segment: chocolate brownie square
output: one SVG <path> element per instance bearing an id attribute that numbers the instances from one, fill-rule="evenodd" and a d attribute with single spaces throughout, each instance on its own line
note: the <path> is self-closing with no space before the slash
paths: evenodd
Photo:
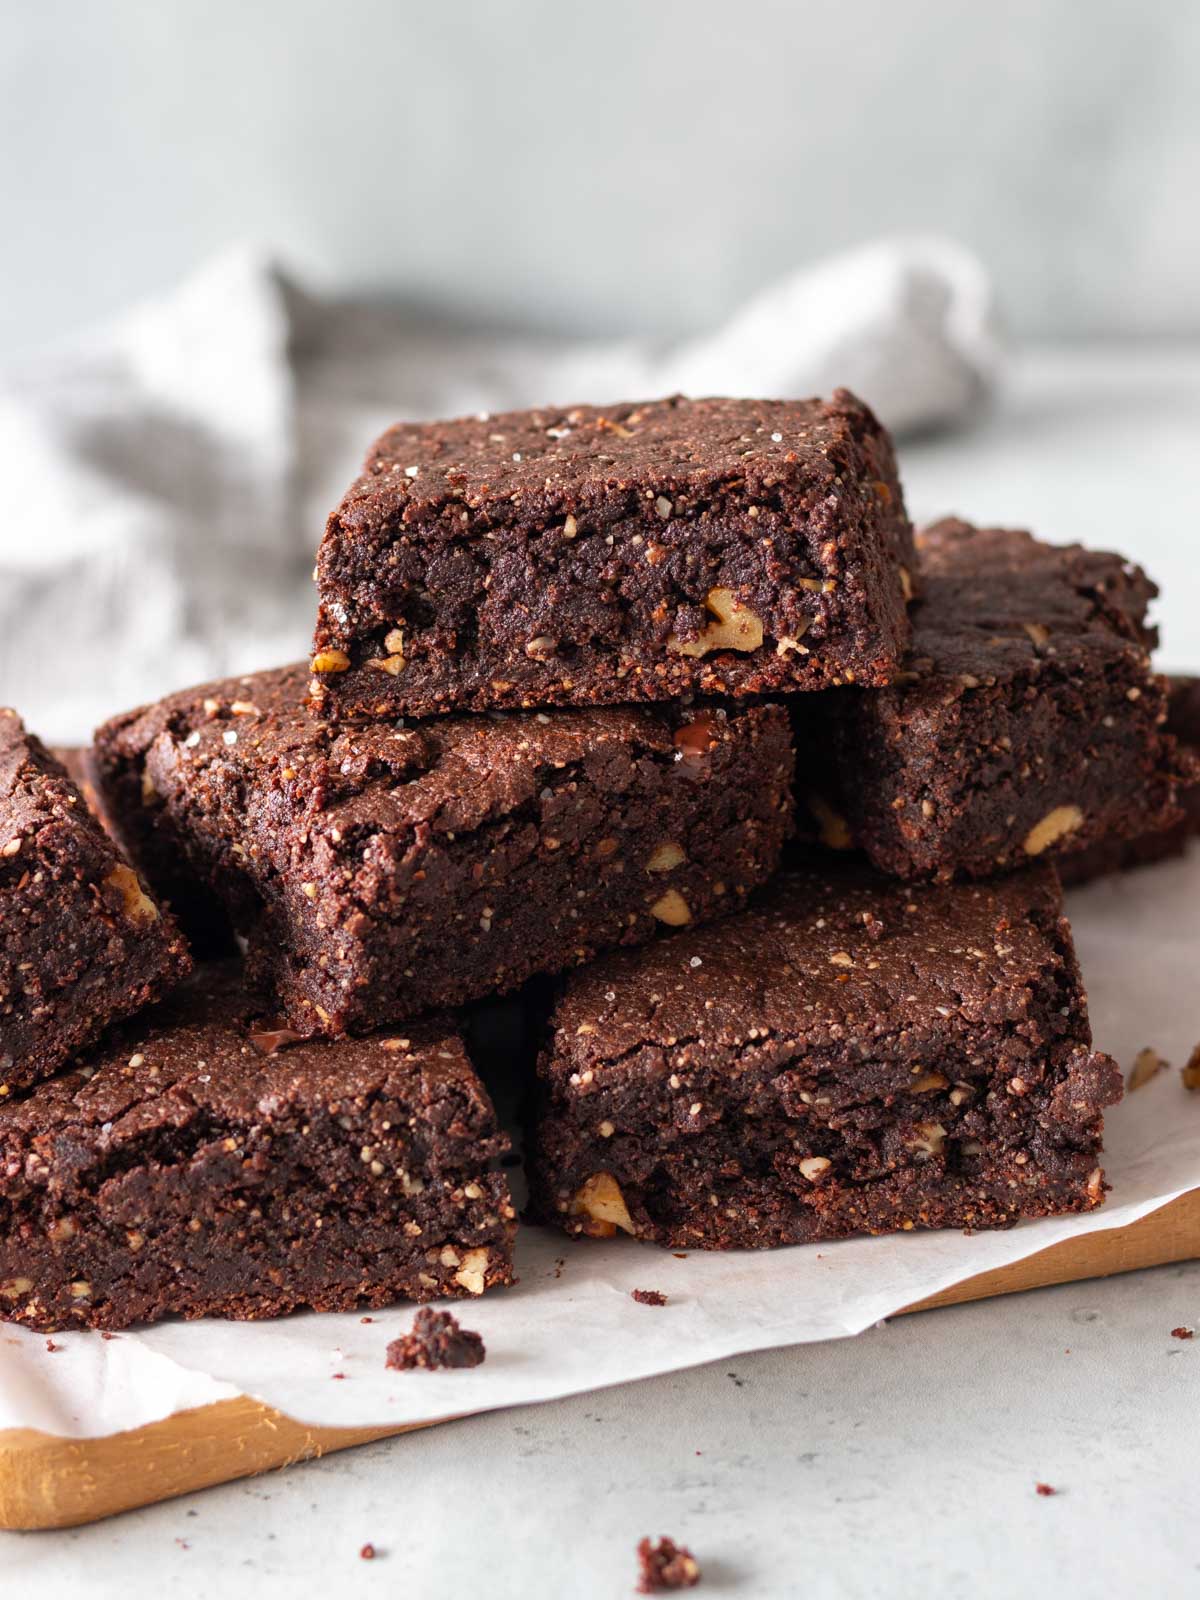
<path id="1" fill-rule="evenodd" d="M 111 1021 L 127 1016 L 161 994 L 191 968 L 186 944 L 169 915 L 162 911 L 88 809 L 77 786 L 13 710 L 0 707 L 0 1098 L 50 1075 L 77 1052 L 91 1044 Z"/>
<path id="2" fill-rule="evenodd" d="M 1200 834 L 1200 679 L 1186 676 L 1168 677 L 1168 700 L 1167 733 L 1174 737 L 1185 759 L 1194 765 L 1196 780 L 1182 788 L 1179 797 L 1183 812 L 1181 820 L 1171 826 L 1123 838 L 1109 838 L 1064 856 L 1057 863 L 1063 886 L 1074 887 L 1100 877 L 1183 855 L 1191 839 Z"/>
<path id="3" fill-rule="evenodd" d="M 542 1057 L 532 1185 L 541 1212 L 573 1233 L 628 1233 L 676 1248 L 764 1247 L 915 1228 L 1005 1226 L 1023 1218 L 1089 1210 L 1102 1203 L 1102 1110 L 1121 1095 L 1120 1071 L 1108 1057 L 1093 1053 L 1085 1000 L 1056 876 L 1041 866 L 987 883 L 902 885 L 855 864 L 824 858 L 780 875 L 743 915 L 631 956 L 611 955 L 565 980 Z"/>
<path id="4" fill-rule="evenodd" d="M 912 542 L 890 439 L 865 405 L 841 390 L 829 402 L 674 398 L 650 403 L 540 410 L 393 427 L 372 446 L 361 474 L 330 518 L 316 564 L 320 606 L 313 653 L 313 692 L 322 714 L 343 717 L 565 705 L 580 706 L 891 682 L 910 634 L 905 601 L 911 592 Z"/>
<path id="5" fill-rule="evenodd" d="M 204 966 L 162 1005 L 119 1027 L 83 1065 L 0 1107 L 0 1194 L 6 1218 L 0 1241 L 0 1316 L 36 1329 L 119 1328 L 168 1316 L 264 1318 L 305 1306 L 327 1311 L 473 1293 L 510 1281 L 515 1215 L 505 1178 L 494 1166 L 509 1145 L 451 1023 L 435 1019 L 363 1041 L 305 1041 L 256 1023 L 232 963 Z"/>
<path id="6" fill-rule="evenodd" d="M 851 691 L 793 702 L 798 748 L 808 760 L 810 805 L 825 843 L 860 846 L 881 870 L 903 878 L 985 876 L 1043 857 L 1062 857 L 1095 843 L 1167 829 L 1180 820 L 1179 787 L 1189 768 L 1165 726 L 1168 683 L 1151 670 L 1149 650 L 1157 637 L 1146 621 L 1147 605 L 1157 590 L 1142 571 L 1116 555 L 1043 544 L 1022 531 L 976 528 L 952 519 L 929 528 L 918 538 L 924 595 L 913 611 L 914 639 L 902 681 L 873 694 Z"/>
<path id="7" fill-rule="evenodd" d="M 792 761 L 787 713 L 773 705 L 654 707 L 445 718 L 414 726 L 389 718 L 363 727 L 335 727 L 312 718 L 302 703 L 306 670 L 301 666 L 204 686 L 113 721 L 96 736 L 107 799 L 152 877 L 164 860 L 222 903 L 247 944 L 251 971 L 303 1032 L 364 1032 L 427 1009 L 511 990 L 536 973 L 561 971 L 615 945 L 641 943 L 659 932 L 731 911 L 775 869 L 790 821 Z"/>

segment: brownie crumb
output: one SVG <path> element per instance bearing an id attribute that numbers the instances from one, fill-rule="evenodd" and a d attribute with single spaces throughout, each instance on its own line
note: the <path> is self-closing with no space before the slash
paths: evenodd
<path id="1" fill-rule="evenodd" d="M 1055 1495 L 1059 1492 L 1054 1486 L 1044 1482 L 1038 1482 L 1036 1485 L 1036 1491 L 1038 1495 L 1043 1497 Z"/>
<path id="2" fill-rule="evenodd" d="M 45 1342 L 45 1348 L 50 1353 L 56 1353 L 63 1348 L 52 1339 L 47 1338 Z"/>
<path id="3" fill-rule="evenodd" d="M 1194 1337 L 1194 1329 L 1187 1326 L 1180 1326 L 1171 1329 L 1171 1337 L 1184 1341 L 1191 1341 Z"/>
<path id="4" fill-rule="evenodd" d="M 361 1559 L 366 1560 L 373 1560 L 376 1556 L 376 1549 L 373 1543 L 367 1542 L 361 1548 L 359 1554 Z"/>
<path id="5" fill-rule="evenodd" d="M 667 1304 L 667 1296 L 659 1291 L 639 1289 L 634 1289 L 631 1293 L 632 1299 L 640 1304 L 655 1306 L 663 1306 Z"/>
<path id="6" fill-rule="evenodd" d="M 484 1361 L 486 1352 L 483 1340 L 478 1333 L 462 1329 L 453 1314 L 421 1308 L 416 1314 L 411 1332 L 387 1344 L 385 1367 L 398 1370 L 463 1368 L 477 1366 Z"/>
<path id="7" fill-rule="evenodd" d="M 1191 1092 L 1200 1091 L 1200 1042 L 1193 1049 L 1187 1063 L 1181 1070 L 1181 1075 L 1184 1087 Z"/>
<path id="8" fill-rule="evenodd" d="M 700 1569 L 691 1552 L 684 1547 L 678 1546 L 669 1538 L 663 1537 L 654 1545 L 649 1538 L 643 1538 L 637 1548 L 640 1569 L 638 1593 L 651 1594 L 695 1586 L 700 1580 Z"/>

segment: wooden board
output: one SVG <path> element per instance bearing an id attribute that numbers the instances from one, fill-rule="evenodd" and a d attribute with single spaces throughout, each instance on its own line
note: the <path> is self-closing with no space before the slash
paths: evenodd
<path id="1" fill-rule="evenodd" d="M 250 1398 L 239 1398 L 188 1411 L 137 1429 L 96 1439 L 66 1439 L 30 1429 L 0 1430 L 0 1528 L 25 1530 L 69 1527 L 228 1481 L 433 1424 L 366 1428 L 312 1428 Z M 903 1309 L 907 1313 L 1200 1257 L 1200 1190 L 1194 1190 L 1130 1226 L 1096 1232 L 1054 1245 L 1026 1259 L 985 1273 Z"/>

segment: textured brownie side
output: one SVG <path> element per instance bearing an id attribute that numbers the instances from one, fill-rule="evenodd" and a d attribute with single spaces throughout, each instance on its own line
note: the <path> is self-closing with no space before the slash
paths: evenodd
<path id="1" fill-rule="evenodd" d="M 1182 820 L 1167 828 L 1140 834 L 1127 839 L 1111 838 L 1062 857 L 1057 866 L 1064 886 L 1075 887 L 1106 875 L 1125 871 L 1183 855 L 1190 840 L 1200 834 L 1200 677 L 1171 676 L 1168 680 L 1167 732 L 1175 738 L 1182 753 L 1194 764 L 1196 778 L 1181 789 L 1179 798 L 1184 814 Z"/>
<path id="2" fill-rule="evenodd" d="M 1021 865 L 1039 854 L 1061 855 L 1106 840 L 1170 828 L 1181 816 L 1177 791 L 1188 766 L 1165 728 L 1167 684 L 1151 670 L 1148 651 L 1155 637 L 1144 618 L 1154 587 L 1142 572 L 1117 556 L 1040 544 L 1025 533 L 946 522 L 921 535 L 923 598 L 914 609 L 914 639 L 903 682 L 871 695 L 852 691 L 794 704 L 798 747 L 820 753 L 828 771 L 804 787 L 845 820 L 844 837 L 858 843 L 880 869 L 901 877 L 984 876 Z"/>
<path id="3" fill-rule="evenodd" d="M 527 412 L 394 427 L 373 445 L 361 475 L 330 518 L 317 562 L 320 608 L 314 644 L 313 693 L 322 714 L 348 716 L 602 704 L 890 682 L 907 641 L 912 542 L 890 438 L 862 402 L 840 390 L 831 401 L 687 400 Z"/>
<path id="4" fill-rule="evenodd" d="M 202 968 L 163 1005 L 118 1029 L 85 1064 L 0 1109 L 0 1315 L 34 1328 L 122 1327 L 171 1315 L 262 1318 L 307 1306 L 324 1311 L 479 1292 L 510 1281 L 515 1215 L 504 1176 L 492 1168 L 509 1144 L 449 1022 L 435 1020 L 367 1041 L 295 1042 L 255 1025 L 232 964 Z"/>
<path id="5" fill-rule="evenodd" d="M 611 1233 L 616 1228 L 674 1247 L 762 1247 L 919 1227 L 1008 1225 L 1021 1218 L 1092 1209 L 1104 1196 L 1099 1162 L 1103 1107 L 1121 1096 L 1121 1076 L 1110 1058 L 1092 1053 L 1085 999 L 1054 872 L 1040 867 L 989 884 L 905 886 L 880 879 L 864 867 L 821 864 L 780 875 L 751 908 L 734 919 L 629 957 L 612 956 L 566 980 L 539 1069 L 542 1096 L 531 1183 L 540 1210 L 572 1232 Z"/>
<path id="6" fill-rule="evenodd" d="M 165 858 L 187 867 L 224 905 L 248 944 L 251 969 L 304 1032 L 365 1031 L 421 1010 L 510 990 L 535 973 L 561 971 L 615 945 L 644 942 L 662 929 L 710 919 L 736 907 L 776 867 L 790 819 L 792 760 L 787 714 L 775 706 L 622 709 L 448 718 L 410 727 L 391 721 L 339 728 L 316 721 L 302 706 L 303 666 L 202 687 L 111 723 L 96 736 L 106 791 L 129 836 L 150 833 L 146 870 Z"/>
<path id="7" fill-rule="evenodd" d="M 26 730 L 16 712 L 0 708 L 0 1097 L 50 1075 L 74 1054 L 92 1043 L 109 1023 L 130 1014 L 160 994 L 191 968 L 186 944 L 169 916 L 160 910 L 93 816 L 61 764 Z"/>

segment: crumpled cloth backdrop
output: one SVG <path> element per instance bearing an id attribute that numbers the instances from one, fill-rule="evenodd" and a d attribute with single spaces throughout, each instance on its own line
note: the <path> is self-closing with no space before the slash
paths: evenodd
<path id="1" fill-rule="evenodd" d="M 12 703 L 48 740 L 77 741 L 113 712 L 209 677 L 283 663 L 306 653 L 314 608 L 310 571 L 323 524 L 375 434 L 392 421 L 544 403 L 600 402 L 674 392 L 798 396 L 846 385 L 864 395 L 899 434 L 961 422 L 988 392 L 998 365 L 991 290 L 977 261 L 945 239 L 882 241 L 797 273 L 762 292 L 719 329 L 676 345 L 550 342 L 444 332 L 392 309 L 322 300 L 301 289 L 265 253 L 240 247 L 215 260 L 173 292 L 0 380 L 0 478 L 7 504 L 0 526 L 0 703 Z"/>

